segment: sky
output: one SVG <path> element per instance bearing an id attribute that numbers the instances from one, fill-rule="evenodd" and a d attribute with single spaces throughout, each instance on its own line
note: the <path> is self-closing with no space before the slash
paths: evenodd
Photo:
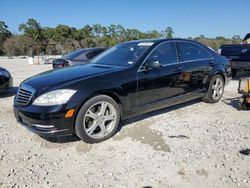
<path id="1" fill-rule="evenodd" d="M 160 31 L 169 26 L 173 28 L 175 37 L 181 37 L 185 38 L 190 36 L 193 37 L 203 35 L 210 37 L 222 36 L 231 38 L 234 35 L 239 35 L 243 38 L 245 34 L 250 32 L 250 0 L 0 0 L 0 19 L 8 25 L 11 32 L 18 33 L 18 27 L 21 23 L 25 23 L 30 18 L 34 18 L 43 26 L 54 27 L 60 24 L 65 24 L 73 27 L 80 28 L 87 24 L 91 25 L 98 23 L 107 26 L 111 24 L 120 24 L 127 28 L 134 28 L 143 31 L 156 30 Z"/>

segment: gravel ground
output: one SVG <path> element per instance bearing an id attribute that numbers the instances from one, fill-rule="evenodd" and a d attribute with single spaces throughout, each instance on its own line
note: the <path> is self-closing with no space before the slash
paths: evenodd
<path id="1" fill-rule="evenodd" d="M 197 100 L 130 119 L 123 123 L 123 127 L 113 138 L 98 144 L 90 145 L 72 137 L 46 140 L 34 134 L 18 124 L 13 115 L 12 105 L 15 91 L 22 80 L 38 73 L 51 69 L 51 65 L 28 65 L 26 60 L 0 60 L 0 65 L 8 69 L 14 78 L 14 88 L 7 94 L 0 96 L 0 187 L 104 187 L 221 187 L 250 187 L 250 156 L 240 154 L 239 149 L 250 148 L 250 112 L 240 110 L 237 91 L 238 80 L 234 80 L 226 87 L 223 99 L 218 104 L 207 104 Z"/>

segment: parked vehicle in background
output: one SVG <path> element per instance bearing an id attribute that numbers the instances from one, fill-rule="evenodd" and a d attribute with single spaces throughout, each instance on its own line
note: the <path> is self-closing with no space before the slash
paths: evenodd
<path id="1" fill-rule="evenodd" d="M 82 64 L 86 64 L 92 59 L 107 49 L 108 48 L 104 48 L 98 47 L 96 48 L 85 48 L 74 51 L 66 55 L 61 58 L 55 59 L 53 61 L 53 67 L 54 69 L 59 68 L 76 65 Z"/>
<path id="2" fill-rule="evenodd" d="M 218 51 L 220 55 L 227 57 L 227 59 L 231 61 L 232 75 L 233 77 L 236 76 L 237 72 L 240 70 L 246 70 L 250 71 L 250 33 L 248 34 L 247 34 L 243 41 L 245 43 L 239 44 L 234 44 L 222 45 Z"/>
<path id="3" fill-rule="evenodd" d="M 47 58 L 49 59 L 45 59 L 43 63 L 44 64 L 52 64 L 55 59 L 56 58 Z"/>
<path id="4" fill-rule="evenodd" d="M 190 40 L 174 39 L 154 39 L 146 40 L 132 41 L 119 44 L 101 54 L 88 64 L 83 66 L 75 66 L 70 68 L 47 72 L 38 75 L 25 80 L 20 86 L 14 101 L 14 110 L 17 120 L 26 127 L 40 135 L 47 136 L 58 136 L 75 134 L 84 141 L 91 143 L 100 142 L 109 138 L 115 134 L 121 120 L 140 114 L 195 99 L 200 98 L 209 103 L 215 103 L 219 101 L 223 94 L 225 85 L 231 75 L 229 61 L 209 48 L 199 43 Z M 25 98 L 21 97 L 25 94 Z"/>
<path id="5" fill-rule="evenodd" d="M 7 70 L 2 67 L 0 67 L 0 93 L 3 93 L 4 92 L 9 88 L 13 86 L 13 79 L 11 75 L 8 70 Z"/>

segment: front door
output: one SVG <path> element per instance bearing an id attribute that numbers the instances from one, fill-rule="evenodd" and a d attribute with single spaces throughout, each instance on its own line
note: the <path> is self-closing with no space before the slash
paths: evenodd
<path id="1" fill-rule="evenodd" d="M 138 71 L 137 75 L 138 81 L 137 98 L 135 108 L 143 105 L 148 104 L 183 94 L 185 87 L 181 81 L 182 69 L 183 69 L 182 65 L 178 61 L 177 54 L 175 44 L 172 42 L 165 42 L 158 45 L 150 54 L 146 59 Z"/>

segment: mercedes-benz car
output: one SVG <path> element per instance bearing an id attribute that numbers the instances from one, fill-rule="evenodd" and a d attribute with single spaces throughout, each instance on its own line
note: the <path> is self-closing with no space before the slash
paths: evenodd
<path id="1" fill-rule="evenodd" d="M 116 45 L 95 58 L 90 64 L 77 66 L 46 72 L 29 78 L 21 83 L 17 94 L 14 100 L 14 110 L 17 121 L 32 131 L 42 136 L 52 136 L 76 135 L 86 142 L 93 143 L 100 142 L 113 136 L 117 131 L 121 121 L 130 117 L 169 106 L 200 98 L 209 103 L 215 103 L 219 101 L 223 95 L 224 87 L 230 78 L 231 74 L 230 64 L 227 59 L 219 55 L 211 49 L 199 43 L 190 40 L 176 39 L 155 39 L 153 40 L 141 40 L 127 42 Z"/>
<path id="2" fill-rule="evenodd" d="M 3 93 L 4 92 L 9 88 L 13 86 L 13 79 L 10 73 L 9 72 L 9 71 L 2 67 L 0 67 L 0 93 Z"/>
<path id="3" fill-rule="evenodd" d="M 106 50 L 107 48 L 100 47 L 96 47 L 94 48 L 85 48 L 79 49 L 68 54 L 60 58 L 56 59 L 54 59 L 52 63 L 53 65 L 53 69 L 59 68 L 76 65 L 82 64 L 86 64 L 90 62 L 90 60 L 97 56 L 98 55 Z"/>

